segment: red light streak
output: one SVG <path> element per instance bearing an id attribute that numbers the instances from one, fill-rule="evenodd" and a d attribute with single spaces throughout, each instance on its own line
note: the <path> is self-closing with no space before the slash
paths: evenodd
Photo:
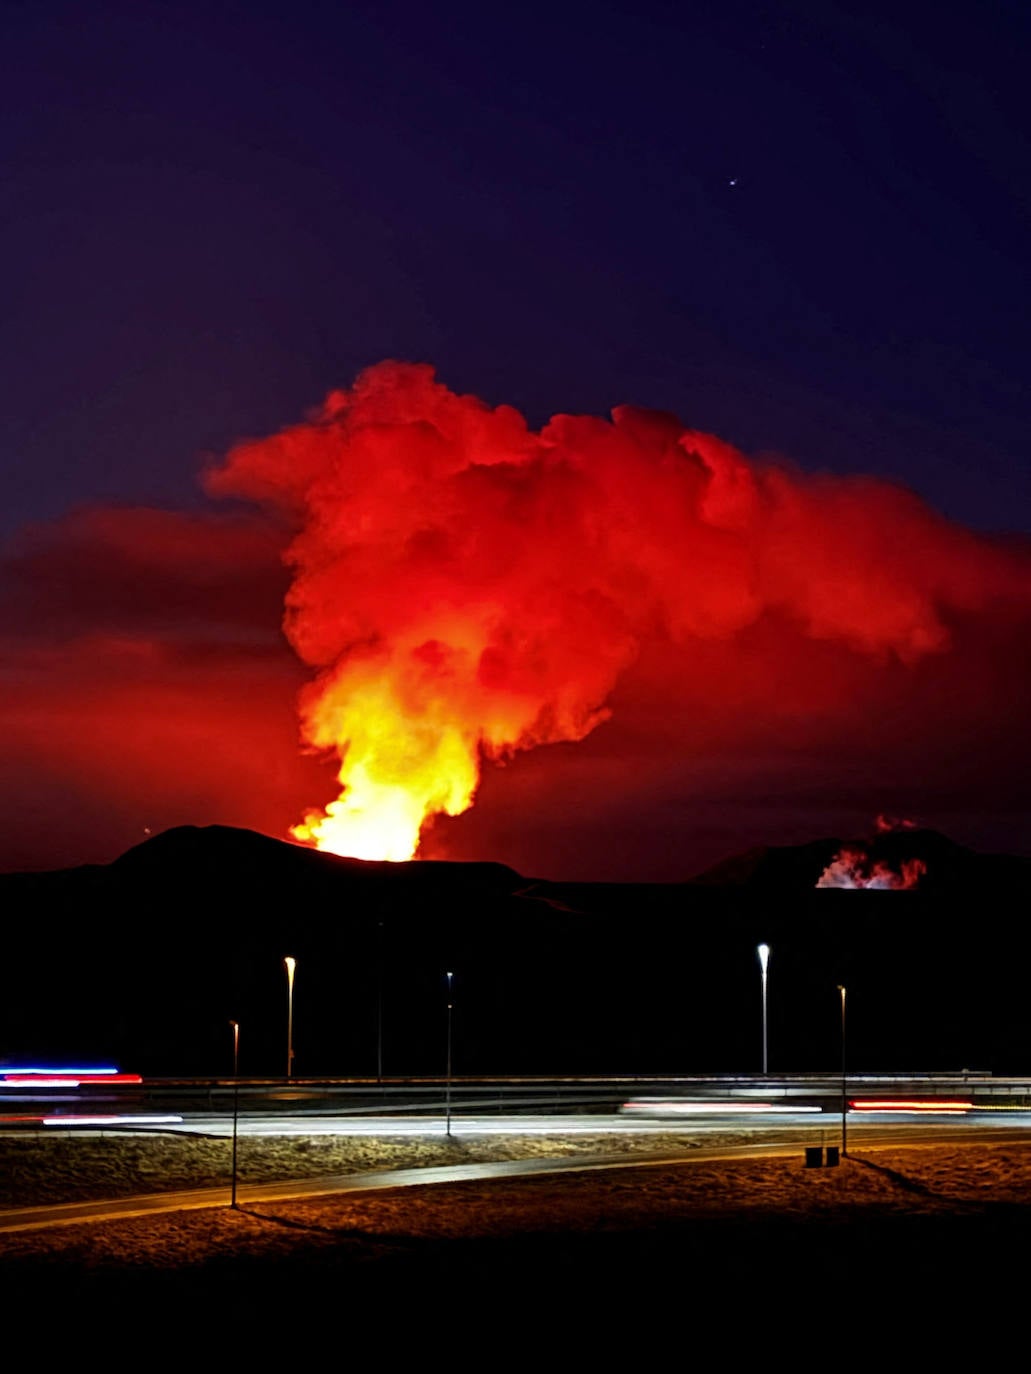
<path id="1" fill-rule="evenodd" d="M 0 1086 L 54 1086 L 73 1087 L 82 1086 L 84 1082 L 97 1082 L 106 1085 L 113 1083 L 134 1084 L 142 1084 L 142 1077 L 137 1074 L 105 1073 L 101 1076 L 87 1078 L 78 1074 L 48 1073 L 15 1073 L 0 1073 Z"/>

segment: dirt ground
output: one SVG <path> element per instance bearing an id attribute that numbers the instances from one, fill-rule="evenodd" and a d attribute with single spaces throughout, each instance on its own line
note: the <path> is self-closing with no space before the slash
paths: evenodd
<path id="1" fill-rule="evenodd" d="M 647 1342 L 653 1325 L 719 1321 L 725 1340 L 748 1344 L 759 1338 L 750 1310 L 804 1313 L 806 1331 L 828 1334 L 847 1306 L 850 1328 L 900 1322 L 915 1344 L 933 1302 L 935 1333 L 944 1315 L 955 1342 L 973 1341 L 977 1314 L 1023 1304 L 1023 1259 L 1031 1233 L 1031 1145 L 853 1147 L 837 1168 L 807 1168 L 802 1147 L 791 1157 L 653 1164 L 640 1155 L 629 1167 L 428 1186 L 172 1213 L 0 1234 L 0 1286 L 8 1311 L 132 1312 L 134 1321 L 163 1321 L 180 1310 L 219 1324 L 231 1319 L 237 1339 L 259 1351 L 283 1338 L 281 1327 L 264 1319 L 282 1313 L 369 1324 L 385 1339 L 404 1344 L 420 1329 L 407 1323 L 446 1318 L 514 1350 L 542 1327 L 610 1355 L 606 1334 L 626 1351 L 633 1331 Z M 0 1206 L 227 1184 L 228 1142 L 190 1139 L 0 1137 Z M 349 1142 L 317 1137 L 275 1142 L 246 1140 L 240 1150 L 240 1183 L 524 1154 L 569 1154 L 568 1142 L 514 1140 Z M 576 1152 L 597 1154 L 603 1142 L 580 1141 Z M 670 1148 L 673 1138 L 649 1141 L 649 1151 Z M 620 1147 L 608 1136 L 605 1153 Z"/>

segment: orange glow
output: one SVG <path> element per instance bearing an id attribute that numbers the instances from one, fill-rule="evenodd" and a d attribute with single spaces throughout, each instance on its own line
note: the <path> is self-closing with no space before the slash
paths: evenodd
<path id="1" fill-rule="evenodd" d="M 363 670 L 342 672 L 335 683 L 310 700 L 306 732 L 315 745 L 330 749 L 340 744 L 343 755 L 338 775 L 343 793 L 321 812 L 312 811 L 290 833 L 300 841 L 313 843 L 320 849 L 369 860 L 406 860 L 415 856 L 424 819 L 434 813 L 457 815 L 471 806 L 478 778 L 475 738 L 469 738 L 458 721 L 448 721 L 443 710 L 421 715 L 408 711 L 393 692 L 390 680 L 362 682 Z"/>

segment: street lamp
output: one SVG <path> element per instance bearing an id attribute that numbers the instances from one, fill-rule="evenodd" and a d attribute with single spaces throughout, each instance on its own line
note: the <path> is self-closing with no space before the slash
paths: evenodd
<path id="1" fill-rule="evenodd" d="M 239 1024 L 235 1021 L 230 1021 L 233 1037 L 233 1076 L 234 1080 L 233 1101 L 232 1165 L 231 1200 L 232 1209 L 237 1209 L 237 1137 L 239 1076 L 238 1072 L 239 1054 Z"/>
<path id="2" fill-rule="evenodd" d="M 841 1153 L 843 1158 L 847 1153 L 847 1125 L 846 1056 L 846 989 L 844 985 L 838 985 L 841 1005 Z"/>
<path id="3" fill-rule="evenodd" d="M 453 973 L 449 970 L 446 974 L 447 984 L 447 1042 L 446 1065 L 446 1135 L 451 1137 L 451 1083 L 452 1061 L 452 987 Z"/>
<path id="4" fill-rule="evenodd" d="M 765 1077 L 767 1073 L 768 1066 L 767 1051 L 767 975 L 770 947 L 765 943 L 761 943 L 757 948 L 761 972 L 762 1008 L 762 1072 Z"/>
<path id="5" fill-rule="evenodd" d="M 383 922 L 381 919 L 378 923 L 377 969 L 377 1081 L 382 1083 L 383 1071 Z"/>
<path id="6" fill-rule="evenodd" d="M 288 956 L 284 960 L 287 973 L 288 987 L 288 1020 L 287 1043 L 287 1065 L 286 1074 L 287 1078 L 291 1077 L 294 1054 L 293 1047 L 293 989 L 296 960 Z"/>

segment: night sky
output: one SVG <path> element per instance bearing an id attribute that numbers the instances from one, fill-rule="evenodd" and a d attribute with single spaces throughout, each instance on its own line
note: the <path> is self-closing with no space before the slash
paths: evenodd
<path id="1" fill-rule="evenodd" d="M 1031 565 L 1028 7 L 1019 3 L 550 5 L 13 3 L 4 6 L 0 51 L 3 505 L 0 521 L 0 871 L 106 861 L 171 824 L 241 824 L 278 837 L 336 796 L 339 759 L 313 749 L 312 683 L 332 681 L 346 703 L 386 664 L 416 739 L 463 718 L 481 765 L 473 806 L 425 826 L 421 857 L 501 860 L 537 877 L 673 881 L 751 845 L 871 833 L 880 814 L 931 826 L 977 848 L 1028 853 Z"/>

